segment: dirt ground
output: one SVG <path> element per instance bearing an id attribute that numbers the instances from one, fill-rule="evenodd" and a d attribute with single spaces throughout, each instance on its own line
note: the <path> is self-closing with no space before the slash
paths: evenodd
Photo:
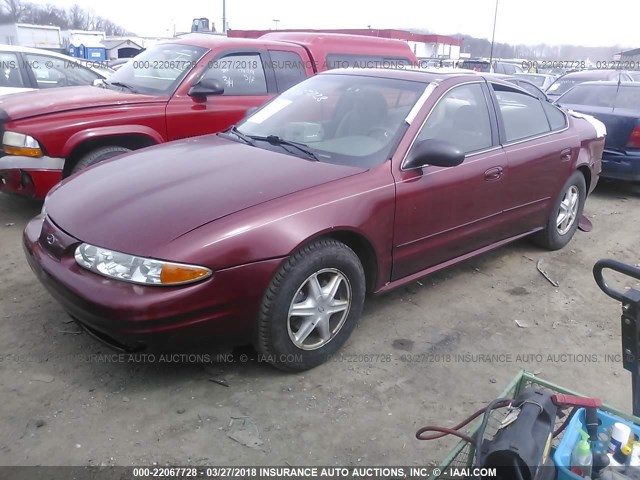
<path id="1" fill-rule="evenodd" d="M 419 442 L 413 435 L 424 424 L 451 426 L 495 397 L 522 367 L 544 379 L 603 399 L 614 406 L 631 411 L 630 374 L 606 354 L 620 354 L 620 305 L 599 291 L 590 272 L 595 261 L 606 256 L 634 264 L 640 263 L 640 200 L 622 184 L 601 185 L 587 203 L 586 212 L 595 225 L 592 233 L 579 232 L 567 248 L 550 254 L 523 240 L 391 293 L 368 300 L 362 320 L 342 352 L 342 357 L 303 374 L 284 374 L 250 357 L 211 355 L 218 363 L 155 357 L 123 359 L 85 334 L 76 334 L 77 328 L 37 281 L 25 261 L 21 245 L 22 229 L 41 205 L 0 194 L 0 446 L 0 465 L 191 465 L 421 465 L 442 459 L 454 442 Z M 547 273 L 561 285 L 553 287 L 536 269 L 536 261 L 542 257 Z M 489 355 L 502 355 L 492 363 Z"/>

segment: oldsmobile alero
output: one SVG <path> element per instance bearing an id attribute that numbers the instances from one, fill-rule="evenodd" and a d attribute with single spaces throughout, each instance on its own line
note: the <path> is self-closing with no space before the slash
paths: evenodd
<path id="1" fill-rule="evenodd" d="M 93 166 L 60 183 L 48 196 L 42 213 L 28 224 L 23 239 L 29 264 L 45 286 L 88 331 L 113 345 L 132 350 L 152 345 L 174 348 L 185 340 L 251 342 L 278 368 L 303 371 L 327 360 L 348 338 L 360 317 L 366 293 L 384 292 L 529 234 L 546 249 L 561 249 L 574 235 L 588 194 L 595 188 L 600 168 L 605 133 L 599 121 L 563 110 L 499 79 L 478 75 L 361 69 L 325 72 L 292 87 L 226 132 L 151 147 Z"/>

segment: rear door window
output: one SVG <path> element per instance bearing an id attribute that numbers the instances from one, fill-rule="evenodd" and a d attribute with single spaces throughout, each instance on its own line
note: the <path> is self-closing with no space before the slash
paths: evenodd
<path id="1" fill-rule="evenodd" d="M 264 67 L 259 53 L 248 53 L 246 54 L 233 54 L 227 55 L 211 62 L 203 78 L 208 79 L 214 79 L 220 81 L 224 86 L 224 91 L 223 95 L 267 95 L 267 85 Z"/>
<path id="2" fill-rule="evenodd" d="M 302 81 L 307 77 L 305 68 L 305 64 L 301 57 L 296 52 L 272 50 L 269 52 L 271 60 L 271 66 L 274 70 L 277 90 L 281 92 Z"/>
<path id="3" fill-rule="evenodd" d="M 505 131 L 506 142 L 511 142 L 527 138 L 546 133 L 551 131 L 550 125 L 540 100 L 524 93 L 508 89 L 500 85 L 492 84 L 497 100 Z"/>
<path id="4" fill-rule="evenodd" d="M 83 66 L 74 62 L 60 58 L 50 56 L 34 54 L 25 54 L 27 62 L 35 77 L 38 88 L 47 88 L 69 86 L 73 86 L 92 85 L 93 81 L 101 78 L 98 74 Z"/>

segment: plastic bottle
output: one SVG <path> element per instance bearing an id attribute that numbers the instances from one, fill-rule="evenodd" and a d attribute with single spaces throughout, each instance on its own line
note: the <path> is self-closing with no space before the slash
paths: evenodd
<path id="1" fill-rule="evenodd" d="M 589 442 L 589 434 L 583 430 L 580 430 L 581 439 L 576 443 L 571 456 L 571 471 L 576 474 L 584 477 L 588 476 L 591 477 L 591 473 L 593 461 L 593 458 Z"/>
<path id="2" fill-rule="evenodd" d="M 615 422 L 612 427 L 610 437 L 610 442 L 608 448 L 607 453 L 614 455 L 625 445 L 629 442 L 632 434 L 631 428 L 627 425 L 619 422 Z"/>

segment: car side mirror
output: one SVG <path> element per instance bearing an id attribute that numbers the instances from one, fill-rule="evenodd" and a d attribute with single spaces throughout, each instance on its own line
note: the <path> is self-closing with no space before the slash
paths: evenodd
<path id="1" fill-rule="evenodd" d="M 220 95 L 224 93 L 224 86 L 219 80 L 213 79 L 203 79 L 191 86 L 188 92 L 188 95 L 194 97 L 203 97 L 214 95 Z"/>
<path id="2" fill-rule="evenodd" d="M 459 165 L 465 160 L 465 154 L 461 149 L 450 142 L 436 139 L 428 139 L 418 143 L 410 152 L 407 160 L 403 168 L 419 168 L 427 165 L 443 167 L 451 167 Z"/>

